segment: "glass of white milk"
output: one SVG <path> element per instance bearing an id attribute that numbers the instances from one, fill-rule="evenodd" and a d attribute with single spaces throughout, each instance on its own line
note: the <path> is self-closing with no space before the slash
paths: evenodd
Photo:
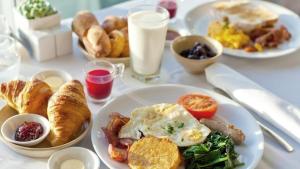
<path id="1" fill-rule="evenodd" d="M 167 10 L 161 7 L 154 5 L 141 5 L 134 8 L 129 11 L 128 20 L 129 41 L 131 62 L 131 67 L 134 77 L 144 82 L 151 81 L 155 79 L 159 78 L 161 62 L 163 54 L 166 37 L 167 30 L 169 18 L 169 14 Z"/>

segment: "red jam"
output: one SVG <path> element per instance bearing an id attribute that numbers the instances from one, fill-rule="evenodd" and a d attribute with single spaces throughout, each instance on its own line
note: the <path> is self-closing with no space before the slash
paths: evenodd
<path id="1" fill-rule="evenodd" d="M 17 128 L 15 135 L 15 140 L 18 141 L 22 141 L 22 142 L 34 140 L 38 139 L 43 133 L 43 128 L 41 124 L 36 122 L 25 122 Z"/>
<path id="2" fill-rule="evenodd" d="M 110 95 L 113 83 L 113 79 L 111 74 L 108 70 L 102 69 L 98 69 L 88 72 L 86 79 L 87 89 L 87 90 L 90 96 L 95 99 L 104 99 L 108 97 Z"/>
<path id="3" fill-rule="evenodd" d="M 170 17 L 171 18 L 175 17 L 177 9 L 177 5 L 176 0 L 160 0 L 159 5 L 160 6 L 168 10 Z"/>

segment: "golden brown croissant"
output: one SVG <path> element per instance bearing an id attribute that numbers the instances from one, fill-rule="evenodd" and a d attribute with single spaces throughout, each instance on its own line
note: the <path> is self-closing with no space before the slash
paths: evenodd
<path id="1" fill-rule="evenodd" d="M 19 80 L 9 81 L 11 82 L 1 84 L 0 98 L 6 100 L 7 104 L 11 107 L 13 108 L 21 114 L 26 113 L 30 113 L 42 115 L 42 116 L 47 117 L 47 109 L 48 101 L 52 94 L 52 91 L 50 87 L 44 82 L 36 79 L 36 80 L 26 82 L 24 81 Z"/>
<path id="2" fill-rule="evenodd" d="M 48 117 L 50 124 L 51 129 L 47 139 L 51 144 L 52 146 L 56 146 L 64 144 L 70 141 L 76 137 L 80 133 L 81 128 L 85 121 L 90 121 L 91 117 L 91 113 L 87 105 L 82 84 L 78 80 L 74 80 L 69 82 L 60 87 L 60 88 L 50 99 L 48 105 Z"/>

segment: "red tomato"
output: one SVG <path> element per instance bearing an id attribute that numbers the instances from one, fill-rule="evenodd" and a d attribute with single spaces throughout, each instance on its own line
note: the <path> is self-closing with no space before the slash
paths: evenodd
<path id="1" fill-rule="evenodd" d="M 217 109 L 217 102 L 212 98 L 211 97 L 199 94 L 186 94 L 188 95 L 181 96 L 178 100 L 178 104 L 182 105 L 182 106 L 190 112 L 193 116 L 199 120 L 199 119 L 204 118 L 211 118 L 216 113 Z"/>

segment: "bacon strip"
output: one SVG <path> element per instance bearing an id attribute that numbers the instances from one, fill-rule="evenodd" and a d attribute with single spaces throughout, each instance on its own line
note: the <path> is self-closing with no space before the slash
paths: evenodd
<path id="1" fill-rule="evenodd" d="M 129 118 L 124 116 L 119 113 L 115 112 L 114 112 L 110 114 L 110 118 L 111 118 L 107 126 L 108 127 L 102 127 L 102 129 L 109 143 L 108 152 L 111 158 L 117 161 L 122 162 L 126 162 L 127 160 L 127 155 L 129 147 L 131 146 L 134 140 L 127 138 L 121 138 L 123 139 L 118 138 L 118 134 L 122 127 L 130 120 Z"/>

